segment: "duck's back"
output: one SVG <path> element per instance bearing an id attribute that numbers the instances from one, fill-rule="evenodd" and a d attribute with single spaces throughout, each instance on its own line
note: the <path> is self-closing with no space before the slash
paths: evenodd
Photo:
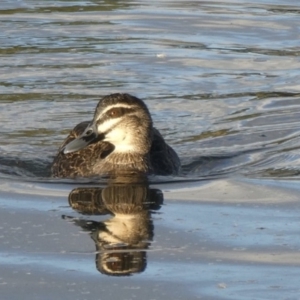
<path id="1" fill-rule="evenodd" d="M 150 163 L 152 168 L 152 172 L 157 175 L 175 175 L 179 173 L 180 169 L 180 160 L 177 154 L 172 147 L 167 144 L 162 136 L 159 131 L 155 128 L 153 128 L 153 138 L 151 147 L 150 152 Z"/>

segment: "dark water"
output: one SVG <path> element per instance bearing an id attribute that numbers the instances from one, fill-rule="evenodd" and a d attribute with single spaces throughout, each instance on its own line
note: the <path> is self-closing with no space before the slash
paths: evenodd
<path id="1" fill-rule="evenodd" d="M 300 139 L 299 2 L 295 1 L 131 1 L 51 1 L 29 0 L 10 1 L 2 0 L 0 4 L 0 212 L 0 260 L 3 267 L 0 273 L 0 288 L 3 299 L 51 299 L 55 298 L 68 299 L 201 299 L 298 299 L 299 257 L 299 207 Z M 75 202 L 84 199 L 93 210 L 98 202 L 102 214 L 95 217 L 73 208 L 67 198 L 71 191 L 85 184 L 49 178 L 49 167 L 58 147 L 71 128 L 79 122 L 91 119 L 96 104 L 102 96 L 116 92 L 127 92 L 144 99 L 152 114 L 155 125 L 179 154 L 183 165 L 183 174 L 176 178 L 154 178 L 150 187 L 137 188 L 137 199 L 134 186 L 125 192 L 116 187 L 100 187 L 119 195 L 131 195 L 142 212 L 142 224 L 139 217 L 132 218 L 138 223 L 125 221 L 111 206 L 105 208 L 108 198 L 81 196 Z M 113 277 L 102 274 L 96 258 L 97 254 L 112 253 L 107 261 L 128 261 L 120 254 L 102 249 L 104 240 L 110 239 L 105 228 L 112 225 L 123 233 L 122 222 L 131 228 L 141 228 L 143 243 L 129 255 L 140 269 L 131 277 Z M 100 242 L 95 236 L 96 231 L 101 237 Z M 156 192 L 164 197 L 155 199 Z"/>

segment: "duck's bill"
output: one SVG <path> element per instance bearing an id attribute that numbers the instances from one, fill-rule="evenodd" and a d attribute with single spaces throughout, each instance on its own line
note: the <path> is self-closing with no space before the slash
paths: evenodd
<path id="1" fill-rule="evenodd" d="M 94 128 L 88 127 L 84 132 L 84 133 L 69 143 L 62 149 L 63 153 L 66 154 L 78 151 L 86 147 L 92 143 L 98 140 L 98 136 L 93 129 Z"/>

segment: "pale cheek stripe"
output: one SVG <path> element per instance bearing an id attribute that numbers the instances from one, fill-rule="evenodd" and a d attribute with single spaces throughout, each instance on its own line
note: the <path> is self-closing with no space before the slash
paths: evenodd
<path id="1" fill-rule="evenodd" d="M 120 118 L 113 118 L 115 119 L 110 119 L 101 124 L 97 127 L 99 133 L 103 133 L 107 131 L 107 130 L 112 128 L 113 126 L 119 122 Z"/>
<path id="2" fill-rule="evenodd" d="M 102 112 L 100 116 L 97 116 L 99 117 L 95 120 L 97 121 L 102 118 L 103 115 L 109 110 L 113 108 L 121 108 L 119 107 L 126 108 L 132 108 L 132 106 L 131 105 L 123 104 L 114 104 L 116 105 L 111 105 L 105 108 Z"/>

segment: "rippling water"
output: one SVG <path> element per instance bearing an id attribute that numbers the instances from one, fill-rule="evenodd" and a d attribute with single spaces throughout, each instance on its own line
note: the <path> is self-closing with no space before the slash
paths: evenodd
<path id="1" fill-rule="evenodd" d="M 242 178 L 253 181 L 256 198 L 262 200 L 272 196 L 277 204 L 277 196 L 296 200 L 292 191 L 287 198 L 283 192 L 274 193 L 272 188 L 262 197 L 260 187 L 261 180 L 277 179 L 278 185 L 295 189 L 300 175 L 300 120 L 299 22 L 300 4 L 296 0 L 283 1 L 167 1 L 108 1 L 2 0 L 0 6 L 0 173 L 2 196 L 1 207 L 19 206 L 18 202 L 6 202 L 10 197 L 14 199 L 27 194 L 35 201 L 36 194 L 44 200 L 37 200 L 45 211 L 60 210 L 66 214 L 64 201 L 59 202 L 59 207 L 43 204 L 49 196 L 53 204 L 62 189 L 65 198 L 69 186 L 60 181 L 54 181 L 59 186 L 35 185 L 34 181 L 49 181 L 49 166 L 62 140 L 77 123 L 91 119 L 96 104 L 102 96 L 117 92 L 130 93 L 145 100 L 152 114 L 155 125 L 175 148 L 182 160 L 184 173 L 182 177 L 171 180 L 181 183 L 186 194 L 165 194 L 171 199 L 189 200 L 195 186 L 184 185 L 186 179 L 211 179 L 212 190 L 201 190 L 209 200 L 216 199 L 213 193 L 225 188 L 221 184 L 214 188 L 214 178 Z M 182 236 L 195 229 L 198 218 L 192 214 L 194 204 L 175 204 L 176 211 L 167 206 L 161 228 L 174 226 L 174 220 L 181 220 L 180 210 L 191 216 L 185 227 L 181 227 Z M 222 295 L 213 289 L 206 292 L 204 283 L 201 295 L 210 295 L 208 299 L 229 299 L 231 292 Z M 230 191 L 237 195 L 247 194 L 248 186 L 232 184 Z M 165 268 L 158 262 L 145 276 L 152 279 Z M 186 295 L 175 283 L 178 293 L 165 296 L 186 299 Z M 207 273 L 210 278 L 201 278 L 209 281 L 219 269 L 226 273 L 223 265 Z M 247 299 L 236 286 L 233 290 L 235 299 Z M 191 266 L 185 266 L 188 278 L 198 274 Z M 270 299 L 270 294 L 263 294 L 251 293 L 255 299 Z M 193 287 L 192 297 L 200 295 L 196 283 L 187 280 Z M 176 189 L 176 183 L 170 186 L 161 184 L 161 190 Z M 21 207 L 35 207 L 34 202 L 22 202 Z M 171 265 L 178 271 L 183 269 L 173 261 L 167 261 Z M 285 228 L 284 216 L 279 215 L 281 230 Z M 190 248 L 187 254 L 197 261 L 198 257 Z M 245 275 L 241 280 L 248 283 L 258 277 L 249 278 Z M 296 293 L 292 280 L 287 287 Z M 286 213 L 294 220 L 293 209 Z M 172 230 L 163 229 L 159 232 L 169 234 Z M 83 272 L 88 272 L 81 263 L 79 269 Z M 204 229 L 213 236 L 214 229 Z M 242 267 L 227 272 L 241 272 Z M 0 284 L 6 281 L 0 273 Z M 176 281 L 171 275 L 170 286 Z M 271 214 L 276 215 L 278 211 L 275 207 Z M 225 287 L 221 281 L 218 291 Z M 287 266 L 283 274 L 290 274 Z M 169 248 L 158 237 L 164 248 Z M 219 201 L 229 201 L 218 196 Z M 266 226 L 273 227 L 271 220 Z M 235 207 L 230 212 L 235 216 Z M 231 283 L 238 279 L 231 277 Z M 158 284 L 158 291 L 164 291 Z M 12 291 L 6 297 L 11 299 Z M 256 214 L 251 211 L 248 217 Z M 216 219 L 221 217 L 214 212 Z M 215 223 L 210 219 L 213 228 Z"/>
<path id="2" fill-rule="evenodd" d="M 252 2 L 158 1 L 151 2 L 107 1 L 5 1 L 1 5 L 1 33 L 0 63 L 3 69 L 0 75 L 1 93 L 0 97 L 1 115 L 1 172 L 22 175 L 48 175 L 43 171 L 50 162 L 59 145 L 70 129 L 80 121 L 90 119 L 98 99 L 104 95 L 115 92 L 129 92 L 145 100 L 151 111 L 156 125 L 175 147 L 183 161 L 186 172 L 198 176 L 228 172 L 241 172 L 247 175 L 282 177 L 298 176 L 300 167 L 297 152 L 299 145 L 300 114 L 298 29 L 297 22 L 299 7 L 293 0 L 285 3 Z M 37 167 L 32 171 L 29 166 L 35 158 Z M 21 167 L 11 167 L 16 159 Z"/>

